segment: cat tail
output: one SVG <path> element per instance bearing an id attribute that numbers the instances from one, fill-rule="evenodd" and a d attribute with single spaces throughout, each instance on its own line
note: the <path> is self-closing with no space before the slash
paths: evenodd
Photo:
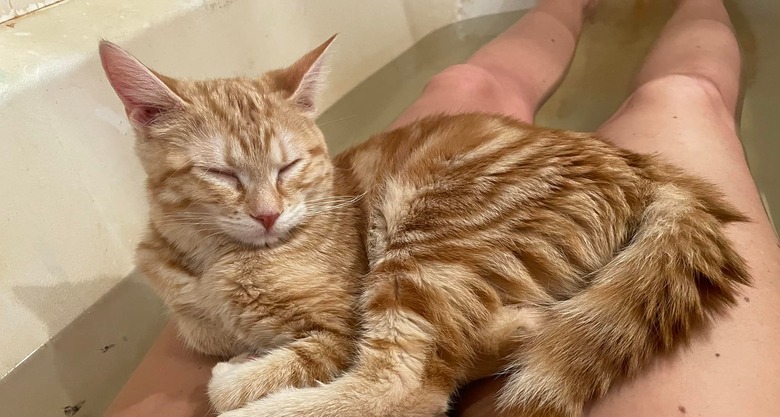
<path id="1" fill-rule="evenodd" d="M 347 373 L 330 383 L 318 387 L 281 391 L 219 417 L 431 417 L 445 416 L 451 395 L 456 389 L 456 377 L 450 365 L 438 357 L 436 337 L 442 331 L 420 312 L 431 309 L 431 304 L 423 303 L 413 283 L 418 282 L 411 273 L 394 271 L 386 275 L 373 270 L 366 279 L 371 282 L 363 296 L 364 332 L 359 343 L 356 363 Z M 459 324 L 450 321 L 452 330 L 458 332 Z"/>
<path id="2" fill-rule="evenodd" d="M 521 349 L 515 352 L 514 362 L 507 371 L 509 378 L 498 398 L 498 404 L 509 416 L 538 417 L 581 417 L 586 400 L 604 395 L 615 382 L 635 375 L 658 353 L 666 353 L 688 342 L 714 315 L 735 302 L 740 286 L 751 283 L 745 262 L 735 251 L 723 231 L 723 224 L 747 219 L 701 182 L 692 181 L 686 188 L 669 184 L 660 185 L 654 190 L 651 201 L 642 214 L 632 240 L 612 260 L 594 273 L 587 288 L 570 299 L 539 309 L 536 333 L 519 342 Z"/>

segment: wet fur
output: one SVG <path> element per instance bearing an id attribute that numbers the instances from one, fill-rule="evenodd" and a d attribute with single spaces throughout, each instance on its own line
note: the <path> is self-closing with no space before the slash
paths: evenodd
<path id="1" fill-rule="evenodd" d="M 734 302 L 739 286 L 750 282 L 744 263 L 723 233 L 724 224 L 746 220 L 712 186 L 652 157 L 624 151 L 591 134 L 536 128 L 505 117 L 483 114 L 439 115 L 376 136 L 330 160 L 307 100 L 296 95 L 314 60 L 310 55 L 289 69 L 271 72 L 259 80 L 235 79 L 188 82 L 160 78 L 181 101 L 139 127 L 139 154 L 147 169 L 151 214 L 150 229 L 138 252 L 138 263 L 177 318 L 183 339 L 198 351 L 239 358 L 216 366 L 208 394 L 223 417 L 293 417 L 437 416 L 445 413 L 455 388 L 478 377 L 500 372 L 510 375 L 498 399 L 507 416 L 580 416 L 586 400 L 603 395 L 613 384 L 639 372 L 654 357 L 684 345 L 718 312 Z M 242 211 L 251 193 L 226 198 L 188 171 L 187 158 L 207 158 L 216 134 L 238 149 L 237 158 L 248 166 L 267 166 L 268 151 L 281 130 L 295 133 L 297 148 L 310 150 L 298 185 L 263 191 L 278 201 L 337 198 L 338 208 L 314 211 L 274 245 L 252 246 L 213 230 L 201 230 L 189 211 L 204 201 Z"/>

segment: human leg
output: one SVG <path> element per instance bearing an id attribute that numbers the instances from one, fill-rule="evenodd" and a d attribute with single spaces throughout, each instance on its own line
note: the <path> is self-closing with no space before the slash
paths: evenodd
<path id="1" fill-rule="evenodd" d="M 605 399 L 594 404 L 589 415 L 596 417 L 631 415 L 638 416 L 681 415 L 687 413 L 711 417 L 740 415 L 761 416 L 780 415 L 780 361 L 775 348 L 780 341 L 780 315 L 777 306 L 780 301 L 780 249 L 774 232 L 766 216 L 744 157 L 734 122 L 739 90 L 739 50 L 726 12 L 720 0 L 681 0 L 675 13 L 662 33 L 638 75 L 636 90 L 615 115 L 599 129 L 599 133 L 619 146 L 639 152 L 654 153 L 694 174 L 718 185 L 730 202 L 750 217 L 751 223 L 731 225 L 727 232 L 737 249 L 747 261 L 755 282 L 728 316 L 718 319 L 709 335 L 673 357 L 658 360 L 656 366 L 635 380 L 615 389 Z"/>
<path id="2" fill-rule="evenodd" d="M 496 38 L 482 47 L 464 63 L 447 68 L 432 78 L 421 95 L 390 127 L 398 127 L 425 116 L 438 113 L 477 112 L 489 112 L 505 114 L 529 123 L 533 121 L 534 114 L 561 80 L 567 69 L 575 48 L 582 24 L 583 16 L 592 0 L 542 0 L 516 23 Z"/>
<path id="3" fill-rule="evenodd" d="M 217 358 L 205 356 L 189 350 L 177 336 L 176 325 L 169 321 L 157 340 L 104 414 L 107 417 L 130 417 L 153 416 L 188 417 L 207 417 L 215 415 L 210 410 L 206 388 L 211 373 L 211 369 L 217 362 Z"/>
<path id="4" fill-rule="evenodd" d="M 587 413 L 590 417 L 682 415 L 686 413 L 711 417 L 741 415 L 761 416 L 780 415 L 780 363 L 774 347 L 780 342 L 780 314 L 777 307 L 780 297 L 780 251 L 776 237 L 766 216 L 745 160 L 734 122 L 739 95 L 739 50 L 726 12 L 719 0 L 681 0 L 675 13 L 663 31 L 636 78 L 636 89 L 616 114 L 599 129 L 599 133 L 617 145 L 637 152 L 654 153 L 696 175 L 716 184 L 733 204 L 751 218 L 751 223 L 731 225 L 727 233 L 749 265 L 755 282 L 745 293 L 738 306 L 717 321 L 708 335 L 672 357 L 658 359 L 653 367 L 636 379 L 613 389 L 604 399 L 594 402 Z M 492 395 L 503 383 L 498 377 L 466 391 L 460 416 L 497 416 Z"/>

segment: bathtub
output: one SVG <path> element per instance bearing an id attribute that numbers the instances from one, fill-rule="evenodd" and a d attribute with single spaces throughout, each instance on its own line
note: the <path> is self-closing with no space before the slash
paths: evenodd
<path id="1" fill-rule="evenodd" d="M 120 103 L 104 79 L 96 53 L 97 41 L 102 37 L 118 43 L 159 71 L 175 76 L 199 78 L 258 74 L 290 63 L 304 52 L 338 32 L 329 85 L 322 99 L 326 108 L 415 43 L 437 29 L 471 17 L 530 7 L 530 1 L 461 2 L 453 0 L 368 2 L 360 0 L 301 0 L 267 1 L 243 0 L 69 0 L 0 24 L 0 178 L 4 178 L 0 203 L 0 400 L 1 416 L 60 416 L 77 411 L 79 417 L 100 415 L 156 336 L 165 320 L 165 310 L 133 270 L 133 251 L 147 220 L 142 171 L 133 153 L 133 137 Z"/>
<path id="2" fill-rule="evenodd" d="M 0 202 L 0 382 L 0 416 L 100 416 L 165 324 L 165 310 L 133 268 L 132 253 L 147 220 L 142 171 L 133 153 L 133 138 L 120 103 L 104 78 L 95 52 L 98 38 L 115 41 L 154 68 L 168 75 L 197 78 L 255 74 L 288 64 L 305 51 L 339 31 L 320 123 L 333 154 L 383 128 L 415 97 L 431 74 L 462 60 L 517 19 L 534 1 L 396 0 L 373 2 L 358 0 L 136 0 L 70 0 L 0 25 Z M 540 112 L 538 124 L 582 130 L 593 129 L 614 111 L 626 94 L 631 76 L 671 9 L 668 5 L 639 0 L 605 4 L 585 31 L 567 78 Z M 773 113 L 780 107 L 780 85 L 774 81 L 780 72 L 780 56 L 774 56 L 769 39 L 780 39 L 780 7 L 771 0 L 752 0 L 748 7 L 729 4 L 745 55 L 745 102 L 742 110 L 741 131 L 748 159 L 768 209 L 780 210 L 780 166 L 776 162 L 780 121 Z"/>

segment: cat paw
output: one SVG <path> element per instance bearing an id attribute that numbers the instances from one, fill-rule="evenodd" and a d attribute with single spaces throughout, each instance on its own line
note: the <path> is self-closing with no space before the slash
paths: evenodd
<path id="1" fill-rule="evenodd" d="M 241 366 L 249 361 L 248 356 L 240 355 L 228 361 L 216 364 L 212 369 L 212 375 L 208 385 L 208 395 L 213 408 L 220 413 L 236 409 L 242 406 L 246 401 L 241 395 L 239 388 L 244 382 L 240 370 Z"/>
<path id="2" fill-rule="evenodd" d="M 289 380 L 291 374 L 287 368 L 288 364 L 283 361 L 279 361 L 274 355 L 267 355 L 262 357 L 252 354 L 242 354 L 226 362 L 221 362 L 214 366 L 208 386 L 208 395 L 213 408 L 220 413 L 240 408 L 252 401 L 262 398 L 292 384 Z"/>
<path id="3" fill-rule="evenodd" d="M 318 395 L 320 388 L 302 388 L 300 389 L 283 389 L 267 396 L 257 401 L 253 401 L 240 408 L 225 412 L 219 413 L 218 417 L 298 417 L 323 416 L 332 417 L 333 413 L 323 413 L 320 411 L 327 411 L 323 407 L 322 401 L 326 399 Z M 343 417 L 353 417 L 350 413 Z"/>

